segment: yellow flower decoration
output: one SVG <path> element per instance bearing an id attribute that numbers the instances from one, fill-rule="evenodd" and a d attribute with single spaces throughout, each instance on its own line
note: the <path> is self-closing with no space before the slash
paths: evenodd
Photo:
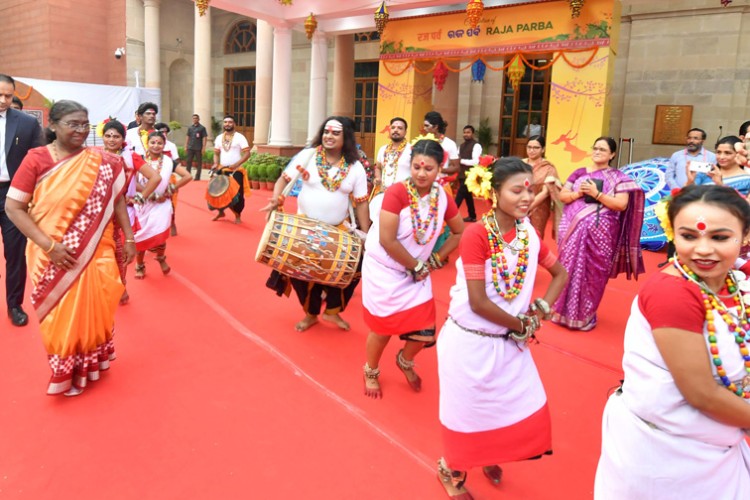
<path id="1" fill-rule="evenodd" d="M 491 198 L 492 188 L 491 182 L 492 178 L 492 172 L 481 166 L 478 165 L 473 167 L 466 172 L 466 177 L 465 184 L 472 195 L 486 199 Z"/>
<path id="2" fill-rule="evenodd" d="M 658 219 L 660 224 L 664 231 L 666 237 L 668 241 L 674 241 L 674 233 L 673 228 L 669 220 L 668 215 L 669 201 L 672 201 L 668 198 L 664 198 L 657 203 L 654 208 L 654 212 Z"/>
<path id="3" fill-rule="evenodd" d="M 97 125 L 95 129 L 95 132 L 98 137 L 103 137 L 103 129 L 105 125 L 109 122 L 117 119 L 110 116 L 109 117 L 105 119 L 98 124 Z"/>
<path id="4" fill-rule="evenodd" d="M 416 137 L 411 141 L 411 145 L 413 146 L 418 142 L 421 140 L 431 140 L 439 143 L 441 142 L 434 134 L 430 133 L 424 135 L 420 135 Z"/>

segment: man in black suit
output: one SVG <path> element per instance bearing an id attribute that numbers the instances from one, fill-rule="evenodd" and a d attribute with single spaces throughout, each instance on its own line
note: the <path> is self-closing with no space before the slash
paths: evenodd
<path id="1" fill-rule="evenodd" d="M 35 118 L 20 111 L 10 108 L 15 90 L 15 82 L 9 75 L 0 74 L 0 231 L 2 235 L 6 265 L 6 299 L 8 310 L 8 315 L 15 326 L 25 326 L 28 322 L 28 317 L 22 308 L 27 274 L 25 254 L 26 239 L 9 219 L 5 211 L 5 202 L 10 182 L 29 149 L 43 145 L 43 137 L 41 128 Z"/>

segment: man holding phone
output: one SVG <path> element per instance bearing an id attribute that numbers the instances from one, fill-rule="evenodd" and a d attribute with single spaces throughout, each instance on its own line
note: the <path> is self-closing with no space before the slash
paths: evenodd
<path id="1" fill-rule="evenodd" d="M 687 171 L 691 162 L 701 162 L 704 164 L 716 164 L 716 157 L 714 153 L 705 149 L 703 145 L 706 138 L 706 132 L 699 128 L 693 128 L 688 131 L 687 138 L 687 145 L 685 149 L 675 152 L 670 158 L 666 173 L 666 180 L 670 189 L 679 188 L 683 187 L 688 181 Z M 706 170 L 705 165 L 697 165 L 704 171 Z"/>

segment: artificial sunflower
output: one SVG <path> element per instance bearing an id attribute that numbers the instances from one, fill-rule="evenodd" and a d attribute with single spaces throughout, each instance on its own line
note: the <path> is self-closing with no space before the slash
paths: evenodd
<path id="1" fill-rule="evenodd" d="M 482 166 L 477 165 L 473 167 L 466 172 L 465 184 L 472 195 L 486 199 L 490 198 L 492 191 L 491 178 L 492 180 L 492 173 Z"/>

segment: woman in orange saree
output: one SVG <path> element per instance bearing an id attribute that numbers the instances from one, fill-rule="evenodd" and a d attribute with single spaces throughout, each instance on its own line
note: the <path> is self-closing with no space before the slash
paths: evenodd
<path id="1" fill-rule="evenodd" d="M 542 135 L 533 135 L 528 139 L 526 148 L 527 156 L 523 161 L 532 166 L 533 172 L 532 184 L 534 189 L 535 198 L 530 208 L 529 217 L 532 225 L 543 239 L 548 220 L 552 217 L 552 238 L 557 240 L 557 232 L 562 212 L 562 205 L 559 196 L 562 186 L 557 170 L 545 157 L 546 140 Z"/>
<path id="2" fill-rule="evenodd" d="M 37 314 L 52 373 L 47 393 L 73 396 L 81 393 L 89 380 L 94 381 L 115 357 L 113 340 L 115 312 L 124 289 L 115 256 L 114 217 L 124 230 L 126 258 L 131 262 L 135 255 L 135 246 L 123 196 L 125 185 L 125 174 L 122 158 L 84 145 L 90 127 L 86 108 L 73 101 L 58 101 L 50 111 L 50 137 L 56 138 L 50 145 L 31 150 L 15 175 L 8 193 L 6 208 L 9 218 L 28 237 L 27 260 L 33 285 L 31 300 Z"/>

